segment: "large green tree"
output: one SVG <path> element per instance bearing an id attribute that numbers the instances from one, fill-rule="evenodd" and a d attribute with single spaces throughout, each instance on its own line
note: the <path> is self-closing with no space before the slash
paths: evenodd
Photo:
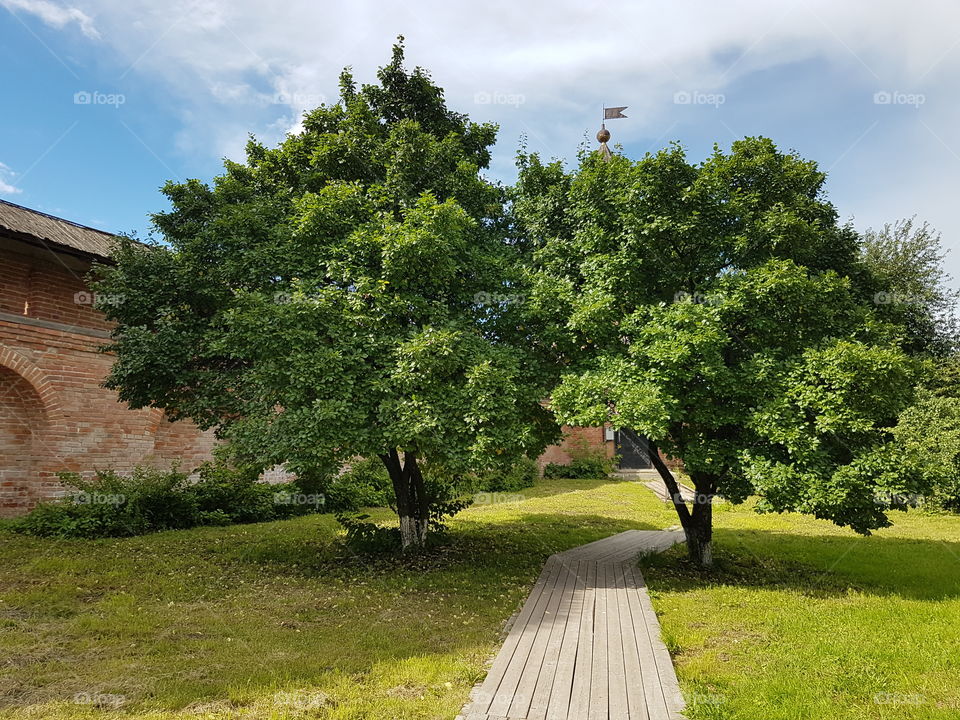
<path id="1" fill-rule="evenodd" d="M 238 458 L 265 467 L 279 463 L 304 476 L 360 457 L 381 457 L 393 483 L 404 548 L 424 543 L 432 498 L 423 478 L 423 462 L 453 471 L 486 467 L 538 451 L 557 434 L 556 424 L 540 403 L 550 390 L 550 367 L 539 361 L 516 319 L 520 250 L 510 239 L 503 209 L 503 189 L 483 178 L 496 128 L 447 109 L 442 92 L 422 69 L 404 70 L 402 40 L 374 83 L 358 87 L 348 70 L 341 77 L 341 100 L 304 115 L 303 130 L 272 149 L 250 140 L 245 163 L 225 162 L 225 172 L 210 185 L 194 180 L 164 186 L 173 209 L 153 216 L 164 241 L 148 250 L 128 241 L 101 275 L 97 290 L 126 298 L 104 310 L 117 324 L 110 349 L 118 355 L 107 383 L 133 407 L 154 406 L 218 431 Z"/>
<path id="2" fill-rule="evenodd" d="M 915 368 L 900 346 L 902 339 L 895 326 L 879 321 L 868 293 L 857 234 L 838 223 L 835 209 L 823 196 L 824 175 L 813 163 L 780 151 L 767 139 L 745 139 L 695 165 L 678 145 L 635 162 L 616 155 L 607 163 L 597 154 L 584 154 L 575 172 L 532 156 L 520 156 L 520 178 L 512 199 L 517 231 L 530 256 L 535 288 L 525 309 L 566 372 L 551 401 L 562 420 L 579 425 L 611 424 L 644 432 L 653 442 L 652 458 L 670 491 L 693 559 L 707 565 L 712 559 L 712 501 L 718 494 L 735 503 L 757 494 L 761 511 L 803 511 L 864 533 L 887 524 L 885 499 L 917 492 L 917 477 L 902 472 L 890 428 L 911 398 Z M 675 479 L 656 451 L 681 459 L 697 490 L 692 508 L 682 501 Z"/>

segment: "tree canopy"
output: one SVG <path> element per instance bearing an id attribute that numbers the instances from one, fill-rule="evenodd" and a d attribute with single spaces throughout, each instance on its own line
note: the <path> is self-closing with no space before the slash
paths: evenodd
<path id="1" fill-rule="evenodd" d="M 501 188 L 482 177 L 497 129 L 447 109 L 442 92 L 422 69 L 404 70 L 402 38 L 375 83 L 358 87 L 349 71 L 343 71 L 340 102 L 305 114 L 302 130 L 272 149 L 250 139 L 246 163 L 225 162 L 225 172 L 210 185 L 194 180 L 164 186 L 173 209 L 153 216 L 165 242 L 147 251 L 128 241 L 100 276 L 98 290 L 124 295 L 127 302 L 105 309 L 116 325 L 111 348 L 118 356 L 107 382 L 133 407 L 154 406 L 218 431 L 238 459 L 266 467 L 278 462 L 303 475 L 334 469 L 356 457 L 380 457 L 391 473 L 405 546 L 423 543 L 432 498 L 424 484 L 420 462 L 438 464 L 452 471 L 488 466 L 541 450 L 558 432 L 541 401 L 549 393 L 552 370 L 533 356 L 505 296 L 516 286 L 518 249 L 509 241 Z"/>
<path id="2" fill-rule="evenodd" d="M 940 234 L 926 223 L 917 223 L 912 218 L 885 225 L 881 230 L 869 230 L 863 234 L 862 261 L 866 272 L 865 289 L 873 300 L 881 317 L 904 328 L 904 348 L 914 354 L 942 357 L 958 351 L 958 329 L 955 316 L 957 293 L 948 286 L 950 279 L 943 267 L 945 255 Z"/>
<path id="3" fill-rule="evenodd" d="M 890 429 L 911 398 L 917 367 L 901 349 L 902 335 L 896 326 L 881 322 L 864 292 L 859 240 L 852 228 L 838 224 L 836 209 L 823 197 L 824 174 L 811 162 L 780 151 L 768 139 L 747 138 L 695 165 L 678 145 L 635 162 L 616 155 L 607 163 L 598 155 L 584 155 L 573 173 L 533 156 L 522 156 L 513 207 L 531 255 L 535 282 L 527 310 L 548 329 L 565 374 L 553 396 L 553 407 L 564 422 L 589 426 L 607 422 L 643 432 L 668 455 L 682 460 L 697 489 L 692 511 L 680 500 L 673 477 L 655 454 L 653 460 L 671 488 L 692 556 L 707 564 L 711 558 L 711 504 L 717 494 L 737 503 L 758 494 L 762 511 L 802 511 L 863 532 L 889 524 L 878 496 L 917 491 L 917 478 L 900 468 Z"/>

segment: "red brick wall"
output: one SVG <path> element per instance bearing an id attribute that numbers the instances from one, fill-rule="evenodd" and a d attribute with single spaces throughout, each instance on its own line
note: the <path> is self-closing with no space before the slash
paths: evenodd
<path id="1" fill-rule="evenodd" d="M 34 251 L 26 247 L 21 249 L 30 254 L 23 254 L 6 244 L 0 246 L 0 312 L 43 320 L 54 321 L 74 326 L 104 331 L 109 329 L 109 325 L 100 313 L 92 307 L 92 294 L 88 292 L 82 279 L 90 267 L 86 262 L 67 256 L 56 255 L 46 250 Z M 47 259 L 37 253 L 47 253 Z"/>
<path id="2" fill-rule="evenodd" d="M 563 438 L 559 444 L 547 447 L 544 452 L 538 459 L 538 463 L 541 469 L 547 464 L 551 463 L 564 464 L 569 464 L 571 460 L 570 450 L 583 446 L 594 449 L 602 449 L 607 458 L 615 456 L 615 442 L 605 440 L 605 430 L 601 427 L 580 427 L 562 426 Z"/>
<path id="3" fill-rule="evenodd" d="M 110 369 L 111 357 L 98 352 L 107 325 L 101 314 L 92 308 L 82 279 L 89 266 L 81 260 L 5 240 L 0 245 L 0 517 L 21 514 L 41 499 L 55 496 L 64 490 L 55 474 L 64 470 L 91 473 L 98 468 L 128 471 L 138 464 L 165 466 L 178 459 L 183 470 L 191 470 L 209 457 L 215 439 L 188 423 L 168 423 L 158 409 L 132 410 L 119 402 L 115 393 L 99 386 Z M 47 327 L 28 324 L 31 319 Z"/>
<path id="4" fill-rule="evenodd" d="M 607 458 L 612 458 L 617 454 L 614 440 L 605 440 L 605 428 L 599 427 L 577 427 L 563 426 L 563 439 L 560 444 L 547 447 L 537 460 L 541 470 L 548 463 L 569 464 L 572 459 L 569 451 L 573 448 L 584 446 L 591 448 L 602 448 Z M 683 466 L 682 461 L 671 458 L 659 451 L 660 456 L 666 465 L 675 470 L 682 470 Z"/>

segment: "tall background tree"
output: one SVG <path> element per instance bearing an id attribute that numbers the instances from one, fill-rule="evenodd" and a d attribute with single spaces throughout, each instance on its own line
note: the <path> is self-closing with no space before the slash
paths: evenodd
<path id="1" fill-rule="evenodd" d="M 951 286 L 951 280 L 944 267 L 946 253 L 939 234 L 927 222 L 919 223 L 910 217 L 863 234 L 862 261 L 865 271 L 864 290 L 873 298 L 879 317 L 902 328 L 904 350 L 923 361 L 923 374 L 915 402 L 902 412 L 894 432 L 913 471 L 924 477 L 928 495 L 906 499 L 911 503 L 923 504 L 927 509 L 960 511 L 960 362 L 956 308 L 958 293 Z"/>
<path id="2" fill-rule="evenodd" d="M 957 292 L 949 286 L 951 279 L 944 269 L 945 252 L 940 235 L 927 222 L 917 223 L 912 217 L 889 224 L 878 230 L 867 230 L 862 237 L 862 260 L 866 273 L 863 285 L 874 302 L 881 317 L 904 328 L 904 349 L 913 354 L 943 359 L 957 352 L 959 337 L 956 316 Z"/>
<path id="3" fill-rule="evenodd" d="M 225 162 L 225 172 L 210 185 L 194 180 L 164 186 L 173 209 L 153 216 L 164 241 L 148 250 L 127 241 L 97 282 L 98 291 L 125 296 L 126 302 L 105 309 L 116 325 L 110 349 L 118 356 L 107 382 L 132 407 L 152 406 L 218 431 L 238 461 L 263 467 L 281 463 L 302 476 L 324 476 L 357 456 L 381 458 L 393 484 L 404 548 L 424 543 L 433 497 L 423 478 L 423 463 L 454 471 L 486 467 L 540 451 L 558 430 L 541 402 L 550 390 L 551 368 L 535 358 L 515 318 L 519 250 L 509 239 L 501 188 L 483 178 L 496 128 L 447 109 L 442 92 L 422 69 L 404 70 L 402 37 L 375 83 L 358 87 L 348 70 L 341 75 L 339 103 L 305 114 L 302 130 L 272 150 L 251 139 L 245 163 Z"/>
<path id="4" fill-rule="evenodd" d="M 823 196 L 824 175 L 813 162 L 780 151 L 766 138 L 738 140 L 727 154 L 717 149 L 704 163 L 692 164 L 678 145 L 635 162 L 616 155 L 607 163 L 596 154 L 583 154 L 576 171 L 523 154 L 512 206 L 517 230 L 531 258 L 535 288 L 525 309 L 566 373 L 551 402 L 565 423 L 635 428 L 653 440 L 653 460 L 672 494 L 692 558 L 705 565 L 712 561 L 712 501 L 719 494 L 736 503 L 757 494 L 761 511 L 801 511 L 865 533 L 888 524 L 883 497 L 899 497 L 918 490 L 921 479 L 903 471 L 890 429 L 912 396 L 916 366 L 902 350 L 903 331 L 894 324 L 882 322 L 869 295 L 858 234 L 838 223 L 836 210 Z M 657 447 L 683 463 L 697 490 L 692 509 L 681 500 L 674 477 L 656 454 Z"/>

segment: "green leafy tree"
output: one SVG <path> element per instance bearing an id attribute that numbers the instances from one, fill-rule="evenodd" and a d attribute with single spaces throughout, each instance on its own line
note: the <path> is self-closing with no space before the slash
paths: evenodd
<path id="1" fill-rule="evenodd" d="M 635 162 L 616 156 L 606 163 L 597 154 L 584 155 L 576 172 L 523 155 L 512 205 L 518 231 L 531 258 L 535 287 L 525 308 L 566 373 L 552 397 L 553 409 L 568 424 L 631 427 L 651 438 L 653 461 L 671 493 L 693 560 L 712 563 L 712 501 L 718 494 L 736 503 L 757 494 L 761 511 L 800 511 L 864 532 L 887 525 L 886 505 L 877 498 L 915 492 L 920 480 L 903 472 L 890 429 L 911 398 L 915 371 L 893 326 L 878 321 L 873 303 L 864 296 L 858 235 L 839 223 L 835 209 L 821 195 L 825 176 L 813 163 L 780 151 L 767 139 L 746 139 L 696 165 L 689 162 L 678 145 Z M 692 508 L 683 503 L 675 479 L 656 450 L 683 461 L 697 492 Z"/>
<path id="2" fill-rule="evenodd" d="M 916 224 L 913 219 L 906 219 L 878 230 L 869 230 L 863 234 L 862 260 L 866 270 L 863 280 L 864 288 L 874 302 L 881 317 L 904 328 L 904 348 L 912 353 L 942 357 L 957 351 L 959 335 L 956 320 L 957 292 L 949 287 L 950 278 L 944 268 L 945 251 L 939 234 L 926 223 Z"/>
<path id="3" fill-rule="evenodd" d="M 225 162 L 225 172 L 210 185 L 194 180 L 164 186 L 173 209 L 153 216 L 165 242 L 148 250 L 128 241 L 99 276 L 98 291 L 125 296 L 125 302 L 104 309 L 117 325 L 110 348 L 118 356 L 107 382 L 133 407 L 163 407 L 172 418 L 191 418 L 202 427 L 215 427 L 239 460 L 265 467 L 279 463 L 304 476 L 333 471 L 355 457 L 380 458 L 391 476 L 404 548 L 424 543 L 433 495 L 423 479 L 423 462 L 454 472 L 505 463 L 542 448 L 558 434 L 554 420 L 540 403 L 550 389 L 551 369 L 534 355 L 516 318 L 519 249 L 510 240 L 503 209 L 503 189 L 483 178 L 496 128 L 447 109 L 442 92 L 422 69 L 404 70 L 402 38 L 375 83 L 358 87 L 348 70 L 341 75 L 341 100 L 304 115 L 303 130 L 271 150 L 250 139 L 246 163 Z"/>
<path id="4" fill-rule="evenodd" d="M 923 389 L 916 403 L 904 411 L 895 430 L 897 438 L 903 445 L 906 456 L 916 469 L 924 478 L 931 493 L 927 500 L 930 506 L 960 513 L 960 398 L 953 396 L 945 396 Z"/>

